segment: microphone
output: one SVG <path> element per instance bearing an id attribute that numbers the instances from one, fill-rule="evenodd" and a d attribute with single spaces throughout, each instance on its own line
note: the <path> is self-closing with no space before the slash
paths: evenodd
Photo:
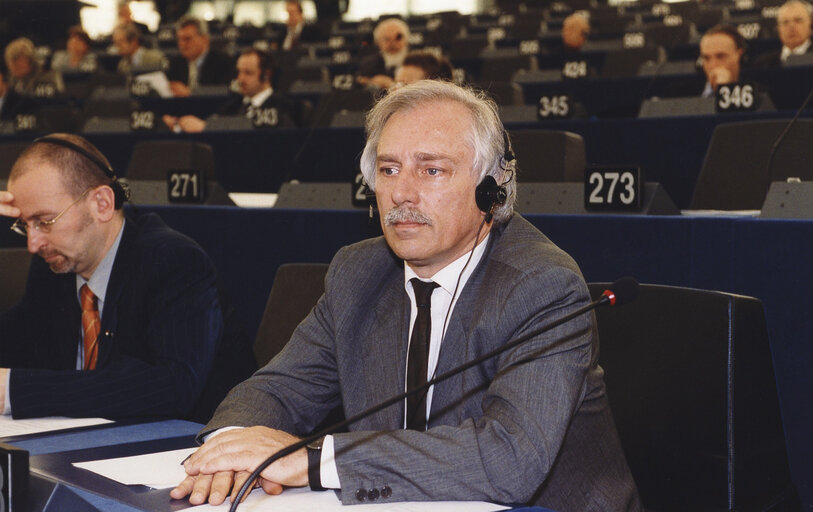
<path id="1" fill-rule="evenodd" d="M 228 512 L 236 512 L 237 508 L 257 477 L 269 466 L 274 462 L 306 446 L 312 442 L 322 437 L 353 423 L 417 393 L 424 392 L 437 383 L 441 382 L 523 343 L 528 340 L 563 324 L 602 305 L 619 306 L 630 302 L 636 298 L 639 290 L 639 284 L 634 277 L 623 277 L 611 284 L 602 294 L 600 298 L 558 319 L 476 358 L 460 365 L 440 375 L 434 377 L 425 383 L 398 394 L 351 417 L 329 426 L 286 447 L 273 454 L 255 469 L 243 484 L 231 505 Z"/>
<path id="2" fill-rule="evenodd" d="M 804 101 L 791 120 L 777 138 L 771 148 L 768 158 L 766 169 L 766 173 L 769 178 L 771 178 L 771 169 L 774 158 L 781 143 L 785 138 L 794 124 L 796 123 L 801 114 L 806 108 L 813 97 L 813 90 L 812 88 L 807 97 Z"/>

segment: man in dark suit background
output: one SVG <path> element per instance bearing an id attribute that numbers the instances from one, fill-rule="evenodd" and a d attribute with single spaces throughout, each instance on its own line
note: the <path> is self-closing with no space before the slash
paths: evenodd
<path id="1" fill-rule="evenodd" d="M 745 52 L 745 40 L 733 25 L 720 24 L 709 28 L 702 37 L 699 44 L 700 54 L 697 62 L 702 68 L 703 74 L 695 78 L 671 84 L 664 92 L 663 97 L 690 97 L 694 96 L 713 97 L 719 85 L 737 82 L 741 79 L 743 56 Z"/>
<path id="2" fill-rule="evenodd" d="M 36 140 L 16 161 L 10 174 L 7 192 L 0 191 L 0 214 L 18 219 L 12 229 L 27 237 L 28 251 L 39 256 L 33 259 L 23 301 L 0 316 L 0 410 L 17 418 L 58 415 L 72 416 L 131 417 L 189 417 L 197 407 L 202 390 L 208 385 L 224 330 L 224 320 L 216 287 L 214 266 L 201 248 L 190 239 L 170 229 L 153 213 L 134 218 L 124 215 L 122 205 L 126 195 L 101 152 L 83 138 L 66 134 L 56 134 Z"/>
<path id="3" fill-rule="evenodd" d="M 177 43 L 180 56 L 170 60 L 168 75 L 171 90 L 176 97 L 188 96 L 200 85 L 228 85 L 232 79 L 233 62 L 230 57 L 218 50 L 211 48 L 208 26 L 204 20 L 190 16 L 185 16 L 178 21 L 176 32 Z"/>
<path id="4" fill-rule="evenodd" d="M 802 55 L 811 52 L 811 16 L 813 12 L 813 8 L 809 3 L 799 0 L 789 0 L 780 7 L 777 17 L 777 27 L 782 46 L 778 52 L 770 52 L 759 56 L 754 62 L 754 66 L 760 68 L 777 67 L 787 60 L 790 55 Z"/>
<path id="5" fill-rule="evenodd" d="M 191 503 L 221 503 L 265 458 L 315 429 L 337 405 L 348 417 L 547 324 L 589 302 L 589 292 L 574 261 L 513 210 L 516 190 L 515 162 L 493 100 L 447 82 L 423 80 L 391 92 L 367 115 L 367 143 L 361 158 L 361 170 L 376 195 L 384 236 L 342 248 L 331 263 L 322 297 L 277 357 L 232 391 L 199 436 L 207 441 L 184 465 L 189 476 L 170 493 L 175 499 L 190 495 Z M 484 500 L 503 503 L 534 503 L 558 510 L 639 511 L 642 506 L 621 449 L 607 400 L 602 369 L 597 365 L 598 345 L 594 315 L 587 314 L 430 388 L 425 397 L 400 402 L 348 425 L 349 432 L 333 434 L 270 465 L 261 475 L 260 484 L 267 493 L 283 493 L 283 485 L 338 489 L 341 502 L 433 500 Z"/>
<path id="6" fill-rule="evenodd" d="M 304 18 L 302 5 L 299 0 L 288 0 L 284 3 L 287 14 L 287 18 L 285 26 L 285 33 L 279 40 L 274 42 L 275 47 L 286 51 L 296 49 L 300 47 L 301 43 L 317 41 L 321 38 L 317 27 L 306 23 Z"/>
<path id="7" fill-rule="evenodd" d="M 248 49 L 242 53 L 237 62 L 237 82 L 242 95 L 234 95 L 218 110 L 217 115 L 222 116 L 244 115 L 259 126 L 267 126 L 292 127 L 296 126 L 294 104 L 287 98 L 274 92 L 271 86 L 273 62 L 269 53 L 254 49 Z M 201 133 L 206 127 L 206 121 L 192 115 L 176 116 L 164 115 L 163 120 L 170 129 L 191 133 Z"/>

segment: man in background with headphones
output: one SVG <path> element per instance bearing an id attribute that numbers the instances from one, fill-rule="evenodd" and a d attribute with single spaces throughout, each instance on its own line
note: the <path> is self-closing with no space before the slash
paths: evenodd
<path id="1" fill-rule="evenodd" d="M 0 412 L 19 418 L 46 416 L 98 417 L 191 417 L 210 374 L 224 328 L 212 261 L 195 242 L 167 227 L 154 213 L 133 220 L 121 208 L 128 195 L 102 153 L 85 139 L 70 134 L 56 134 L 38 139 L 21 154 L 10 172 L 7 192 L 0 190 L 0 215 L 16 218 L 11 230 L 27 238 L 28 251 L 38 256 L 32 259 L 25 295 L 20 303 L 0 315 Z"/>
<path id="2" fill-rule="evenodd" d="M 348 417 L 503 345 L 590 302 L 589 293 L 576 263 L 528 222 L 513 213 L 516 188 L 514 157 L 494 103 L 483 95 L 446 82 L 425 80 L 401 88 L 384 97 L 367 116 L 367 143 L 361 158 L 361 170 L 376 196 L 384 236 L 345 247 L 333 259 L 325 281 L 325 293 L 279 355 L 231 392 L 199 435 L 206 442 L 184 465 L 189 476 L 170 494 L 176 499 L 190 495 L 191 503 L 220 503 L 266 458 L 316 428 L 336 406 Z M 601 368 L 597 366 L 598 342 L 593 314 L 587 314 L 429 388 L 428 392 L 397 403 L 348 425 L 349 432 L 331 434 L 267 467 L 259 482 L 268 494 L 283 493 L 283 486 L 310 486 L 313 490 L 338 489 L 343 503 L 437 500 L 477 500 L 514 504 L 539 504 L 557 510 L 641 511 L 636 489 L 624 458 L 609 409 Z"/>
<path id="3" fill-rule="evenodd" d="M 268 126 L 295 127 L 295 110 L 292 102 L 279 94 L 275 94 L 272 85 L 273 68 L 270 54 L 256 49 L 249 49 L 242 52 L 236 63 L 237 83 L 242 96 L 233 95 L 216 113 L 220 116 L 231 116 L 244 115 L 252 121 L 261 121 L 264 115 Z M 193 115 L 176 116 L 164 115 L 162 119 L 167 126 L 177 132 L 198 133 L 204 131 L 207 122 Z"/>

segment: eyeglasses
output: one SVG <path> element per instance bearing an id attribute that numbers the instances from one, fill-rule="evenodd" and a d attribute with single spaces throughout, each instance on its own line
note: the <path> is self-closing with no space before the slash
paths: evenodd
<path id="1" fill-rule="evenodd" d="M 19 218 L 14 222 L 10 228 L 12 231 L 22 236 L 26 237 L 30 229 L 34 230 L 41 233 L 50 233 L 52 226 L 72 207 L 81 201 L 94 187 L 91 187 L 87 189 L 73 202 L 56 215 L 52 220 L 34 220 L 26 222 Z M 29 223 L 32 226 L 29 228 Z"/>

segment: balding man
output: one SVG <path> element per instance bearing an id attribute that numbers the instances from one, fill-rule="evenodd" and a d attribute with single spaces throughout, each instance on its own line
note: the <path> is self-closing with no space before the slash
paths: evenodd
<path id="1" fill-rule="evenodd" d="M 25 294 L 21 302 L 0 315 L 0 411 L 18 418 L 53 416 L 122 418 L 127 417 L 209 417 L 198 408 L 204 389 L 212 389 L 210 375 L 221 371 L 214 361 L 225 329 L 213 263 L 195 242 L 168 227 L 153 213 L 131 218 L 121 207 L 128 196 L 103 154 L 88 141 L 76 135 L 55 134 L 35 140 L 13 164 L 6 191 L 0 191 L 0 214 L 17 219 L 11 229 L 26 239 L 29 252 L 37 256 L 32 261 Z"/>
<path id="2" fill-rule="evenodd" d="M 572 53 L 579 52 L 586 42 L 589 34 L 590 28 L 589 22 L 585 16 L 577 12 L 566 17 L 563 22 L 561 34 L 563 53 Z"/>
<path id="3" fill-rule="evenodd" d="M 783 63 L 792 55 L 803 55 L 811 52 L 811 24 L 813 7 L 806 2 L 799 0 L 790 0 L 780 7 L 777 18 L 777 27 L 782 46 L 781 50 L 760 55 L 754 62 L 754 66 L 762 68 L 777 67 Z"/>
<path id="4" fill-rule="evenodd" d="M 360 61 L 356 79 L 359 84 L 367 86 L 372 86 L 384 89 L 391 87 L 394 82 L 395 73 L 402 64 L 409 50 L 408 40 L 410 32 L 406 23 L 398 18 L 387 18 L 379 23 L 374 30 L 373 34 L 375 43 L 380 51 L 376 54 L 367 56 Z"/>

